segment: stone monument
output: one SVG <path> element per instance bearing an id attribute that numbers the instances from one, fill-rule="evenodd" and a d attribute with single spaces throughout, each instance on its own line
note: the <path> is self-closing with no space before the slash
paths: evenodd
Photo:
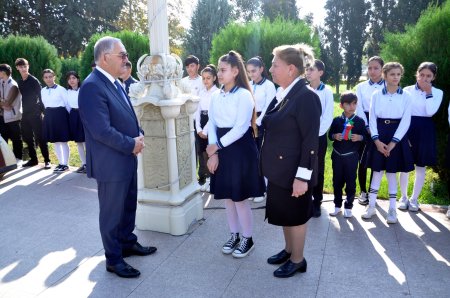
<path id="1" fill-rule="evenodd" d="M 157 231 L 178 235 L 186 234 L 190 225 L 203 218 L 203 204 L 196 176 L 195 142 L 193 120 L 198 103 L 198 97 L 191 95 L 185 85 L 180 87 L 180 82 L 183 72 L 183 63 L 179 57 L 170 53 L 168 35 L 167 4 L 166 0 L 148 0 L 148 12 L 150 39 L 150 55 L 144 55 L 137 61 L 137 73 L 140 81 L 130 86 L 130 96 L 140 124 L 145 132 L 145 150 L 138 157 L 138 202 L 136 218 L 137 229 Z"/>

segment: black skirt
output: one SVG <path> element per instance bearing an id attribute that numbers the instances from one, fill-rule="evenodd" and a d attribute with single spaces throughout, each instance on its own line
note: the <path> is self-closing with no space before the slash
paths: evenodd
<path id="1" fill-rule="evenodd" d="M 414 163 L 411 148 L 406 134 L 396 145 L 388 157 L 386 157 L 378 151 L 376 145 L 373 146 L 368 153 L 368 167 L 377 172 L 384 171 L 389 173 L 408 172 L 414 170 Z M 390 143 L 399 125 L 400 119 L 377 119 L 377 127 L 379 135 L 379 140 L 386 145 Z"/>
<path id="2" fill-rule="evenodd" d="M 258 154 L 252 128 L 248 128 L 250 129 L 238 140 L 228 146 L 223 148 L 218 151 L 219 163 L 218 167 L 215 173 L 211 175 L 210 187 L 210 191 L 214 196 L 215 199 L 230 199 L 236 202 L 242 201 L 251 197 L 256 197 L 263 196 L 264 192 L 264 181 L 263 177 L 259 175 L 258 168 Z M 219 138 L 226 134 L 232 128 L 217 128 L 217 137 Z"/>
<path id="3" fill-rule="evenodd" d="M 45 141 L 53 143 L 58 142 L 67 142 L 70 140 L 69 119 L 69 115 L 65 107 L 50 107 L 45 109 L 44 115 L 43 128 L 43 136 Z"/>
<path id="4" fill-rule="evenodd" d="M 85 138 L 84 131 L 80 116 L 79 115 L 79 110 L 77 109 L 71 109 L 70 112 L 69 116 L 70 132 L 70 139 L 78 143 L 79 142 L 85 142 Z"/>
<path id="5" fill-rule="evenodd" d="M 414 162 L 418 166 L 423 167 L 428 166 L 432 166 L 436 165 L 437 161 L 437 156 L 436 133 L 434 124 L 431 117 L 427 117 L 411 116 L 411 122 L 410 127 L 407 134 L 411 146 Z"/>
<path id="6" fill-rule="evenodd" d="M 446 166 L 449 170 L 450 168 L 450 133 L 448 136 L 446 151 Z"/>
<path id="7" fill-rule="evenodd" d="M 268 223 L 279 226 L 296 226 L 305 224 L 312 216 L 313 210 L 312 189 L 309 189 L 304 195 L 297 198 L 292 196 L 293 188 L 287 189 L 274 184 L 269 179 L 267 188 L 266 217 L 268 219 Z"/>

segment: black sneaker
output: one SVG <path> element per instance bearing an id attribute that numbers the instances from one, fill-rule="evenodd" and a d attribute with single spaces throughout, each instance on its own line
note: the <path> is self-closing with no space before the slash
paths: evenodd
<path id="1" fill-rule="evenodd" d="M 45 162 L 44 165 L 44 169 L 50 169 L 51 167 L 51 163 L 49 162 Z"/>
<path id="2" fill-rule="evenodd" d="M 30 167 L 38 165 L 38 161 L 36 160 L 29 160 L 29 161 L 23 164 L 22 163 L 22 167 Z"/>
<path id="3" fill-rule="evenodd" d="M 86 173 L 86 165 L 84 164 L 76 170 L 76 173 Z"/>
<path id="4" fill-rule="evenodd" d="M 224 244 L 222 248 L 222 252 L 225 254 L 229 254 L 233 253 L 233 252 L 240 241 L 239 233 L 231 233 L 231 238 Z"/>
<path id="5" fill-rule="evenodd" d="M 62 165 L 60 164 L 56 166 L 53 171 L 56 172 L 62 172 L 61 168 L 62 170 Z"/>
<path id="6" fill-rule="evenodd" d="M 233 257 L 238 258 L 242 258 L 248 255 L 250 251 L 254 248 L 254 244 L 252 238 L 253 237 L 245 238 L 247 237 L 243 237 L 237 248 L 232 252 Z"/>
<path id="7" fill-rule="evenodd" d="M 319 218 L 321 215 L 321 210 L 320 206 L 315 206 L 314 204 L 313 209 L 313 215 L 311 215 L 315 218 Z"/>
<path id="8" fill-rule="evenodd" d="M 364 192 L 361 192 L 361 194 L 359 198 L 358 199 L 358 203 L 361 205 L 368 205 L 369 203 L 369 194 Z"/>
<path id="9" fill-rule="evenodd" d="M 62 165 L 61 168 L 61 172 L 63 172 L 69 170 L 69 167 L 66 165 Z"/>

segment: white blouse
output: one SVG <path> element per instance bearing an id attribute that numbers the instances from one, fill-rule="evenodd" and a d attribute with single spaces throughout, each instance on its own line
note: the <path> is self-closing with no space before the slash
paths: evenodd
<path id="1" fill-rule="evenodd" d="M 67 98 L 68 104 L 70 108 L 78 109 L 78 99 L 79 89 L 75 90 L 71 89 L 68 89 L 67 92 Z"/>
<path id="2" fill-rule="evenodd" d="M 208 90 L 206 90 L 206 88 L 202 89 L 199 94 L 200 99 L 198 107 L 195 115 L 196 131 L 197 133 L 202 132 L 203 132 L 203 134 L 207 135 L 208 129 L 208 123 L 206 123 L 202 130 L 200 123 L 200 117 L 201 111 L 209 111 L 211 99 L 213 93 L 219 89 L 214 85 Z"/>
<path id="3" fill-rule="evenodd" d="M 315 93 L 319 96 L 321 104 L 322 109 L 322 113 L 320 119 L 320 123 L 319 136 L 325 135 L 330 127 L 333 120 L 334 103 L 333 94 L 332 90 L 322 82 L 321 82 L 317 89 L 312 88 Z"/>
<path id="4" fill-rule="evenodd" d="M 252 113 L 253 115 L 254 101 L 252 95 L 247 89 L 234 86 L 228 93 L 221 89 L 213 93 L 211 100 L 209 112 L 208 133 L 208 144 L 218 144 L 219 147 L 225 147 L 240 139 L 248 130 L 251 125 Z M 232 129 L 219 139 L 216 132 L 217 128 L 230 128 Z"/>
<path id="5" fill-rule="evenodd" d="M 357 105 L 357 109 L 356 114 L 364 120 L 367 128 L 369 126 L 369 122 L 364 112 L 369 112 L 370 108 L 370 103 L 372 95 L 375 91 L 382 90 L 384 87 L 384 80 L 380 80 L 379 82 L 374 82 L 370 79 L 366 81 L 358 84 L 356 88 L 356 93 L 358 100 Z"/>
<path id="6" fill-rule="evenodd" d="M 378 139 L 379 135 L 377 125 L 377 118 L 386 119 L 399 119 L 400 121 L 399 125 L 392 139 L 393 142 L 399 142 L 404 136 L 409 129 L 411 118 L 411 98 L 410 94 L 399 87 L 396 92 L 392 94 L 387 91 L 386 87 L 372 94 L 369 121 L 369 125 L 373 141 L 374 140 Z"/>
<path id="7" fill-rule="evenodd" d="M 438 110 L 442 101 L 443 95 L 443 91 L 439 89 L 432 87 L 431 94 L 427 94 L 419 88 L 418 83 L 404 88 L 404 90 L 409 92 L 411 95 L 411 116 L 415 116 L 430 117 L 434 115 Z"/>
<path id="8" fill-rule="evenodd" d="M 63 87 L 56 84 L 51 87 L 46 87 L 41 89 L 41 93 L 42 101 L 45 107 L 45 108 L 58 107 L 65 107 L 70 112 L 70 108 L 68 104 L 67 97 L 67 90 Z"/>
<path id="9" fill-rule="evenodd" d="M 256 124 L 260 127 L 263 116 L 264 117 L 266 110 L 270 103 L 276 95 L 276 91 L 275 86 L 271 81 L 264 77 L 260 82 L 256 83 L 250 80 L 250 86 L 251 86 L 255 102 L 255 109 L 257 113 L 261 111 L 261 115 L 256 119 Z"/>

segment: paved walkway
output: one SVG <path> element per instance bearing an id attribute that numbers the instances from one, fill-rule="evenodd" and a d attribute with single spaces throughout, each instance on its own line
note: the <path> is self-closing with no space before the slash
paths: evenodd
<path id="1" fill-rule="evenodd" d="M 221 246 L 228 236 L 225 213 L 221 203 L 204 194 L 205 207 L 204 220 L 195 226 L 188 235 L 176 236 L 147 231 L 136 231 L 142 244 L 158 246 L 158 253 L 147 257 L 132 257 L 126 260 L 142 272 L 138 279 L 125 280 L 105 271 L 105 262 L 98 227 L 98 207 L 95 181 L 73 172 L 56 175 L 37 166 L 30 169 L 20 169 L 8 174 L 0 184 L 0 297 L 236 297 L 450 297 L 450 222 L 443 213 L 429 207 L 418 213 L 399 212 L 399 224 L 388 226 L 385 222 L 387 202 L 381 202 L 375 220 L 367 222 L 360 219 L 363 207 L 356 204 L 354 211 L 355 217 L 347 221 L 344 217 L 330 218 L 326 212 L 334 207 L 330 201 L 323 203 L 323 217 L 309 221 L 305 256 L 308 261 L 308 272 L 282 281 L 271 274 L 277 267 L 266 264 L 266 258 L 281 249 L 283 241 L 281 230 L 264 222 L 264 210 L 254 203 L 255 237 L 256 248 L 247 258 L 237 259 L 221 254 Z"/>

